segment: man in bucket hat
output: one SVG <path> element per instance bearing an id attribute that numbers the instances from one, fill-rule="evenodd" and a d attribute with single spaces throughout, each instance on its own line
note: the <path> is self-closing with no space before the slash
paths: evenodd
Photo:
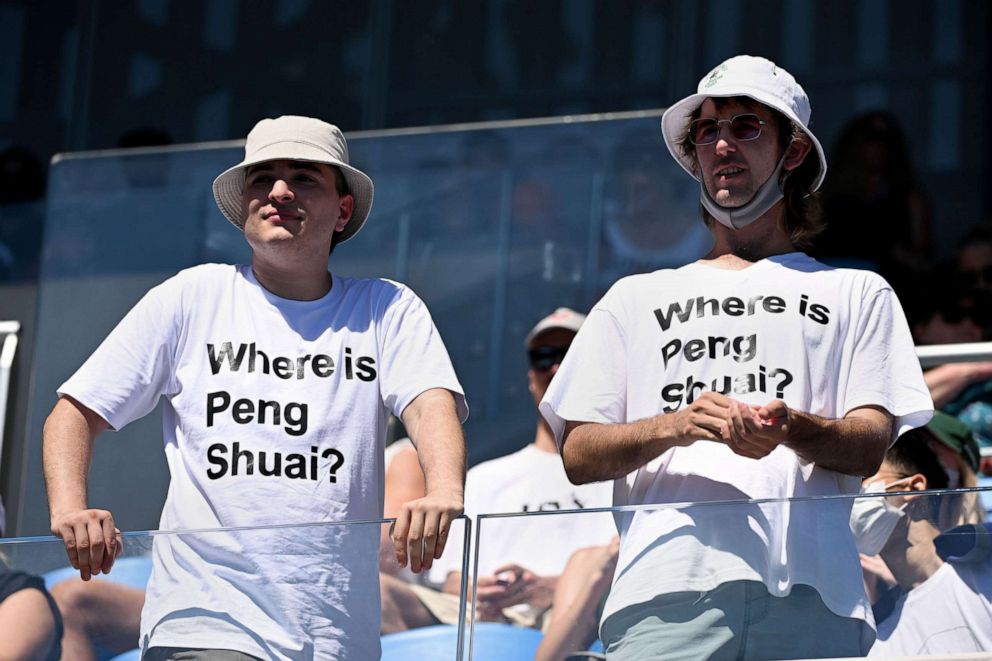
<path id="1" fill-rule="evenodd" d="M 70 561 L 84 579 L 110 570 L 121 547 L 111 512 L 87 506 L 85 482 L 93 441 L 105 428 L 118 429 L 147 413 L 163 398 L 165 449 L 172 479 L 161 522 L 163 530 L 261 527 L 249 531 L 156 537 L 139 641 L 146 659 L 222 659 L 379 658 L 378 525 L 332 525 L 267 529 L 268 525 L 373 520 L 381 517 L 383 442 L 389 413 L 401 416 L 415 444 L 426 476 L 427 495 L 404 505 L 393 534 L 398 562 L 417 571 L 429 568 L 445 545 L 451 520 L 462 512 L 465 453 L 460 421 L 468 414 L 463 393 L 426 307 L 407 287 L 387 280 L 345 278 L 327 271 L 329 252 L 361 230 L 372 204 L 373 186 L 369 177 L 349 164 L 346 141 L 337 127 L 303 116 L 260 121 L 248 136 L 244 160 L 215 179 L 213 192 L 224 216 L 243 231 L 252 253 L 250 266 L 204 265 L 183 271 L 150 291 L 59 391 L 60 398 L 44 427 L 44 458 L 53 532 L 64 540 Z"/>
<path id="2" fill-rule="evenodd" d="M 826 267 L 801 252 L 819 229 L 815 193 L 827 170 L 823 153 L 809 126 L 810 102 L 790 73 L 762 57 L 736 56 L 719 65 L 700 81 L 697 93 L 671 106 L 662 117 L 662 131 L 670 153 L 700 185 L 703 218 L 714 238 L 713 249 L 703 258 L 684 267 L 622 278 L 592 310 L 540 406 L 555 433 L 570 480 L 582 483 L 615 478 L 615 505 L 694 503 L 637 510 L 618 516 L 621 544 L 615 580 L 600 623 L 608 659 L 784 658 L 862 655 L 874 638 L 857 553 L 848 527 L 850 501 L 802 499 L 859 492 L 861 477 L 873 474 L 896 434 L 926 423 L 933 411 L 903 313 L 890 287 L 874 273 Z M 708 506 L 701 501 L 753 501 Z"/>

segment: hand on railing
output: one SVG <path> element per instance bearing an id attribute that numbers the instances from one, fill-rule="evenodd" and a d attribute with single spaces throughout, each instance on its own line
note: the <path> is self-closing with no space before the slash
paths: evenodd
<path id="1" fill-rule="evenodd" d="M 463 502 L 461 494 L 450 493 L 431 493 L 426 496 L 403 504 L 398 514 L 393 529 L 392 536 L 397 561 L 400 567 L 405 567 L 409 561 L 411 570 L 415 573 L 430 569 L 434 559 L 440 558 L 446 544 L 451 524 L 463 511 Z"/>
<path id="2" fill-rule="evenodd" d="M 51 529 L 54 534 L 63 540 L 69 560 L 72 566 L 80 572 L 80 578 L 86 582 L 94 575 L 110 572 L 116 559 L 123 550 L 121 531 L 115 527 L 112 514 L 108 510 L 90 509 L 72 511 L 53 517 Z"/>

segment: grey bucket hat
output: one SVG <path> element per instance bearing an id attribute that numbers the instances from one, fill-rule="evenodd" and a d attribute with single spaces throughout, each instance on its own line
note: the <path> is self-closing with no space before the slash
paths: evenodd
<path id="1" fill-rule="evenodd" d="M 223 215 L 239 229 L 243 229 L 242 195 L 247 167 L 261 162 L 281 159 L 322 163 L 335 166 L 340 170 L 354 199 L 354 207 L 352 217 L 338 239 L 338 244 L 347 241 L 360 231 L 368 217 L 373 202 L 374 188 L 373 182 L 366 174 L 350 165 L 347 143 L 343 134 L 338 127 L 314 118 L 295 116 L 283 116 L 278 118 L 260 120 L 247 136 L 244 160 L 220 174 L 213 182 L 214 197 Z"/>

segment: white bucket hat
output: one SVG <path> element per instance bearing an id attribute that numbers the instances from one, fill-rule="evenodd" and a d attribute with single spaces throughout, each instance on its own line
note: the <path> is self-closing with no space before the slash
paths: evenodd
<path id="1" fill-rule="evenodd" d="M 372 180 L 363 172 L 349 165 L 348 147 L 344 136 L 338 127 L 314 118 L 295 116 L 283 116 L 278 118 L 260 120 L 247 136 L 244 160 L 221 174 L 213 182 L 214 197 L 221 211 L 230 222 L 240 229 L 244 227 L 242 199 L 246 167 L 266 161 L 281 159 L 322 163 L 335 166 L 341 171 L 354 202 L 352 217 L 338 238 L 338 244 L 346 241 L 359 232 L 368 217 L 373 202 L 374 188 Z"/>
<path id="2" fill-rule="evenodd" d="M 765 58 L 746 55 L 740 55 L 727 60 L 716 67 L 699 81 L 696 93 L 685 98 L 670 106 L 662 116 L 661 127 L 665 142 L 671 154 L 688 173 L 698 180 L 698 176 L 693 170 L 694 163 L 692 158 L 681 153 L 678 145 L 686 133 L 691 116 L 707 98 L 745 96 L 776 110 L 801 127 L 815 148 L 819 161 L 820 169 L 812 187 L 814 191 L 820 187 L 827 171 L 827 163 L 821 144 L 808 127 L 811 111 L 809 99 L 803 89 L 791 74 Z"/>

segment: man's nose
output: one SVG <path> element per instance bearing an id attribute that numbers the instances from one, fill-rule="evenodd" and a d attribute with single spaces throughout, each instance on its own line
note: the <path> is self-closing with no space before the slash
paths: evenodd
<path id="1" fill-rule="evenodd" d="M 719 128 L 718 138 L 715 144 L 715 150 L 717 154 L 722 155 L 736 150 L 736 143 L 730 133 L 729 126 L 725 127 L 721 125 Z"/>
<path id="2" fill-rule="evenodd" d="M 268 197 L 272 202 L 286 202 L 294 200 L 294 195 L 285 180 L 277 179 L 273 184 Z"/>

